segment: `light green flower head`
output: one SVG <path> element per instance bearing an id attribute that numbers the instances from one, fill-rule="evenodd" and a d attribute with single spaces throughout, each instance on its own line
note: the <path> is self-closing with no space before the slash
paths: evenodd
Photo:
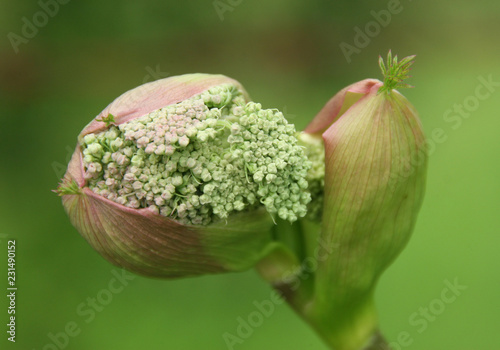
<path id="1" fill-rule="evenodd" d="M 263 109 L 259 103 L 247 102 L 235 85 L 223 84 L 214 87 L 185 101 L 156 110 L 146 115 L 97 134 L 88 134 L 83 139 L 83 162 L 88 185 L 94 192 L 115 202 L 134 209 L 149 208 L 164 216 L 172 218 L 184 224 L 206 225 L 219 219 L 226 219 L 232 212 L 250 210 L 263 204 L 271 215 L 277 214 L 280 218 L 292 222 L 306 214 L 306 206 L 310 199 L 305 178 L 310 167 L 303 150 L 297 143 L 294 124 L 289 124 L 279 110 Z"/>

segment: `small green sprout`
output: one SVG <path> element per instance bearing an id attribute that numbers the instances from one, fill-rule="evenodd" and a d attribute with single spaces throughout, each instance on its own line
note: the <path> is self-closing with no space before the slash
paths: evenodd
<path id="1" fill-rule="evenodd" d="M 414 62 L 415 55 L 408 56 L 404 58 L 398 63 L 398 57 L 397 55 L 393 57 L 390 49 L 387 56 L 387 65 L 384 63 L 383 58 L 379 55 L 379 65 L 381 70 L 384 77 L 384 85 L 380 88 L 378 92 L 380 93 L 384 91 L 390 92 L 392 90 L 398 88 L 411 88 L 414 87 L 403 82 L 404 80 L 410 78 L 408 74 L 410 71 L 410 67 Z"/>
<path id="2" fill-rule="evenodd" d="M 58 196 L 69 195 L 74 195 L 82 193 L 76 181 L 72 180 L 63 179 L 57 189 L 52 192 L 56 192 Z"/>
<path id="3" fill-rule="evenodd" d="M 105 126 L 108 127 L 112 124 L 115 124 L 115 117 L 111 113 L 106 116 L 107 117 L 103 117 L 100 119 L 95 119 L 98 121 L 103 122 L 107 125 Z"/>

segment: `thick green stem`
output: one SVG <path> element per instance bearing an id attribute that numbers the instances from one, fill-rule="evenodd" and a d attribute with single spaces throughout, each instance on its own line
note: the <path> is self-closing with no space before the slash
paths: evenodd
<path id="1" fill-rule="evenodd" d="M 332 350 L 391 350 L 377 328 L 377 321 L 374 306 L 371 299 L 364 305 L 354 305 L 348 310 L 338 310 L 334 312 L 315 314 L 312 299 L 312 295 L 308 287 L 300 285 L 300 273 L 298 269 L 291 266 L 299 267 L 288 251 L 278 248 L 261 261 L 256 267 L 261 276 L 272 285 L 299 316 L 314 329 L 317 333 Z"/>
<path id="2" fill-rule="evenodd" d="M 263 279 L 271 285 L 299 315 L 302 315 L 304 306 L 308 303 L 312 295 L 311 291 L 312 283 L 306 283 L 303 281 L 309 277 L 303 274 L 301 269 L 301 265 L 299 261 L 289 248 L 280 243 L 276 243 L 271 246 L 268 254 L 255 265 L 256 269 Z"/>
<path id="3" fill-rule="evenodd" d="M 311 326 L 332 350 L 389 350 L 388 345 L 378 331 L 376 311 L 371 293 L 362 293 L 358 295 L 348 294 L 340 298 L 327 295 L 319 299 L 314 290 L 315 266 L 322 255 L 317 253 L 318 225 L 297 226 L 287 227 L 288 241 L 284 242 L 279 236 L 275 236 L 276 241 L 269 248 L 269 253 L 256 265 L 256 269 L 260 274 L 272 287 L 276 289 L 301 318 Z M 301 249 L 297 249 L 297 242 Z"/>
<path id="4" fill-rule="evenodd" d="M 373 300 L 369 294 L 366 298 L 349 301 L 336 302 L 336 300 L 332 300 L 328 303 L 321 303 L 314 302 L 310 304 L 310 308 L 306 316 L 316 331 L 331 348 L 335 350 L 360 350 L 365 349 L 367 345 L 371 343 L 372 339 L 376 333 L 378 325 L 377 316 Z"/>

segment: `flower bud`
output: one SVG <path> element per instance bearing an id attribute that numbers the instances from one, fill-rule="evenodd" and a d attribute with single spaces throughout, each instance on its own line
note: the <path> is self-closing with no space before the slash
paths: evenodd
<path id="1" fill-rule="evenodd" d="M 377 323 L 373 300 L 374 288 L 381 274 L 404 248 L 414 227 L 424 193 L 427 158 L 425 148 L 425 138 L 416 111 L 409 101 L 393 88 L 401 86 L 413 57 L 405 58 L 399 63 L 389 55 L 387 68 L 381 64 L 386 79 L 384 83 L 373 79 L 364 80 L 348 86 L 335 95 L 318 114 L 305 131 L 313 136 L 322 137 L 325 149 L 325 177 L 323 218 L 320 238 L 328 247 L 322 256 L 327 257 L 319 262 L 316 275 L 314 301 L 310 311 L 320 327 L 329 327 L 330 344 L 336 344 L 338 349 L 360 349 L 374 333 Z"/>
<path id="2" fill-rule="evenodd" d="M 263 109 L 259 103 L 249 102 L 248 94 L 238 82 L 221 75 L 189 74 L 148 83 L 125 93 L 116 99 L 85 127 L 78 137 L 78 143 L 65 175 L 57 191 L 62 197 L 64 207 L 72 223 L 86 240 L 102 255 L 114 264 L 145 275 L 169 278 L 248 269 L 266 253 L 271 240 L 270 228 L 275 216 L 292 222 L 305 215 L 310 194 L 304 191 L 292 199 L 290 194 L 304 184 L 310 165 L 295 137 L 295 129 L 279 111 Z"/>

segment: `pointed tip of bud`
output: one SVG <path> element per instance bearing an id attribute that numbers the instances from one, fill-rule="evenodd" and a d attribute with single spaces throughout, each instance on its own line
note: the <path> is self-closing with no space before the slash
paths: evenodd
<path id="1" fill-rule="evenodd" d="M 363 96 L 375 91 L 378 91 L 383 84 L 382 82 L 376 79 L 366 79 L 350 85 L 340 91 L 330 99 L 311 122 L 304 130 L 306 133 L 315 134 L 325 132 L 334 122 Z"/>

